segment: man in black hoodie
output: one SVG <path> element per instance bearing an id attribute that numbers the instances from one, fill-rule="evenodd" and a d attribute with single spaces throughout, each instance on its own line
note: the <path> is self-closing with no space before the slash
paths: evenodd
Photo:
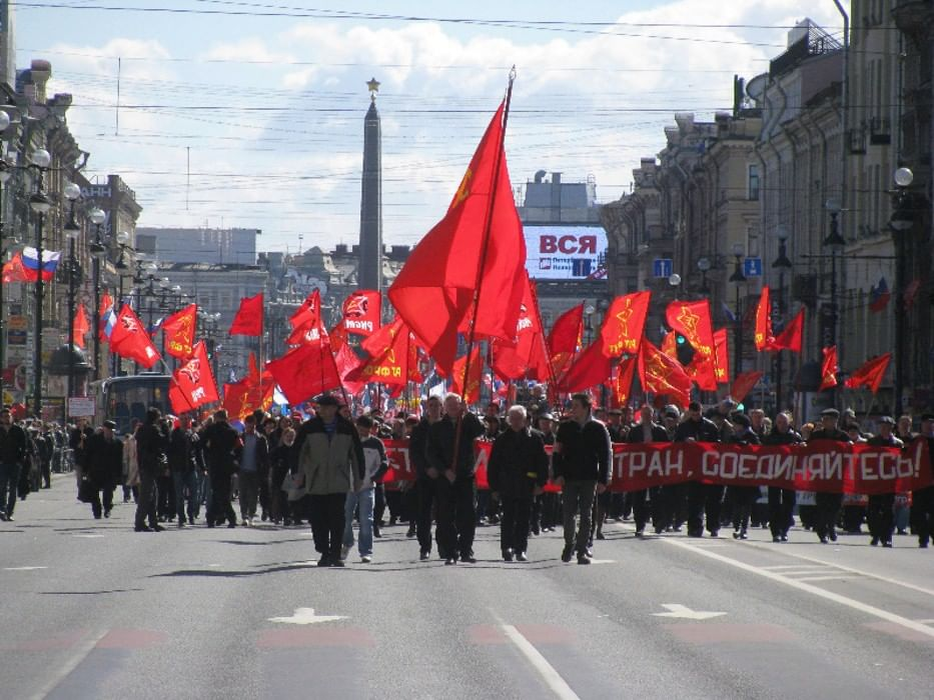
<path id="1" fill-rule="evenodd" d="M 231 479 L 236 470 L 236 452 L 240 449 L 241 443 L 237 431 L 228 423 L 228 413 L 224 408 L 214 413 L 214 422 L 204 431 L 203 438 L 204 446 L 203 453 L 207 462 L 210 478 L 212 496 L 207 511 L 207 527 L 212 528 L 226 520 L 228 521 L 228 528 L 235 528 L 237 523 L 236 515 L 231 504 Z"/>
<path id="2" fill-rule="evenodd" d="M 793 512 L 796 501 L 796 491 L 792 489 L 786 489 L 770 486 L 768 490 L 769 523 L 773 542 L 788 542 L 788 532 L 793 522 Z M 791 415 L 787 412 L 781 412 L 776 416 L 772 431 L 765 436 L 763 443 L 769 445 L 789 445 L 801 443 L 802 438 L 791 426 Z"/>
<path id="3" fill-rule="evenodd" d="M 0 520 L 7 521 L 12 521 L 17 495 L 17 487 L 21 470 L 26 456 L 27 444 L 27 437 L 25 431 L 19 426 L 14 424 L 10 410 L 5 407 L 0 411 Z"/>
<path id="4" fill-rule="evenodd" d="M 92 485 L 94 495 L 91 504 L 94 518 L 109 517 L 113 506 L 113 494 L 122 471 L 123 453 L 123 443 L 113 434 L 117 424 L 110 420 L 105 420 L 101 431 L 93 434 L 87 441 L 86 450 L 86 474 Z M 99 496 L 103 492 L 103 499 Z"/>
<path id="5" fill-rule="evenodd" d="M 431 396 L 426 401 L 425 414 L 412 431 L 409 443 L 409 454 L 416 473 L 416 490 L 418 498 L 418 510 L 416 518 L 416 526 L 420 552 L 420 560 L 425 561 L 430 559 L 432 534 L 431 530 L 433 506 L 437 499 L 437 483 L 441 473 L 429 465 L 426 452 L 429 428 L 442 419 L 442 400 L 437 396 Z M 446 559 L 446 555 L 439 543 L 439 555 Z"/>
<path id="6" fill-rule="evenodd" d="M 164 470 L 167 463 L 166 452 L 168 445 L 168 439 L 162 429 L 161 412 L 157 407 L 151 407 L 146 412 L 145 421 L 139 428 L 136 435 L 140 478 L 140 494 L 135 517 L 135 530 L 139 532 L 162 531 L 163 527 L 159 525 L 156 511 L 158 499 L 157 477 Z M 148 528 L 146 523 L 148 518 Z"/>

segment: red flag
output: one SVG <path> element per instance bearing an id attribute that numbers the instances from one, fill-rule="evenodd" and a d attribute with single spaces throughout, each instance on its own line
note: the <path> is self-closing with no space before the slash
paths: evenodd
<path id="1" fill-rule="evenodd" d="M 756 308 L 754 338 L 756 350 L 759 352 L 770 349 L 774 340 L 771 315 L 772 311 L 770 299 L 770 291 L 768 286 L 764 285 L 762 288 L 759 301 Z"/>
<path id="2" fill-rule="evenodd" d="M 252 382 L 250 377 L 246 377 L 239 382 L 224 384 L 224 398 L 223 405 L 231 417 L 242 420 L 255 410 L 261 408 L 265 410 L 271 406 L 273 398 L 275 383 L 270 377 L 269 381 L 264 381 L 262 385 Z"/>
<path id="3" fill-rule="evenodd" d="M 638 365 L 640 381 L 645 391 L 654 393 L 658 395 L 667 395 L 673 401 L 685 407 L 690 403 L 691 380 L 680 363 L 664 354 L 644 337 L 641 342 Z"/>
<path id="4" fill-rule="evenodd" d="M 316 288 L 304 301 L 289 318 L 290 324 L 294 330 L 320 325 L 321 320 L 321 314 L 320 291 Z"/>
<path id="5" fill-rule="evenodd" d="M 85 340 L 85 336 L 90 329 L 90 324 L 85 311 L 83 304 L 79 304 L 77 308 L 73 324 L 73 332 L 72 343 L 78 347 L 84 349 L 86 345 Z"/>
<path id="6" fill-rule="evenodd" d="M 611 375 L 611 359 L 606 355 L 602 337 L 598 336 L 596 340 L 574 359 L 572 363 L 558 382 L 558 390 L 565 392 L 571 392 L 582 391 L 605 382 Z"/>
<path id="7" fill-rule="evenodd" d="M 697 352 L 704 356 L 711 356 L 714 351 L 713 331 L 708 299 L 691 302 L 675 301 L 669 304 L 666 310 L 666 320 L 669 327 L 683 335 L 687 341 Z"/>
<path id="8" fill-rule="evenodd" d="M 690 364 L 685 368 L 685 372 L 697 385 L 701 390 L 708 391 L 717 391 L 717 369 L 715 355 L 705 357 L 698 352 L 694 356 Z"/>
<path id="9" fill-rule="evenodd" d="M 263 330 L 264 296 L 262 292 L 252 297 L 241 298 L 239 309 L 229 330 L 229 335 L 262 336 Z"/>
<path id="10" fill-rule="evenodd" d="M 800 310 L 779 335 L 774 338 L 768 349 L 773 351 L 786 350 L 799 353 L 801 352 L 804 321 L 804 307 L 802 306 Z"/>
<path id="11" fill-rule="evenodd" d="M 618 366 L 615 380 L 613 384 L 613 390 L 612 395 L 614 399 L 616 408 L 622 408 L 627 405 L 630 397 L 633 379 L 638 360 L 637 356 L 633 355 L 627 357 L 620 362 Z"/>
<path id="12" fill-rule="evenodd" d="M 639 348 L 639 343 L 643 335 L 645 322 L 651 297 L 651 291 L 640 291 L 615 298 L 606 312 L 601 332 L 604 346 L 610 357 L 615 357 L 625 353 L 635 354 Z"/>
<path id="13" fill-rule="evenodd" d="M 760 371 L 750 371 L 741 374 L 734 379 L 730 389 L 730 396 L 735 402 L 740 403 L 749 393 L 764 374 Z"/>
<path id="14" fill-rule="evenodd" d="M 863 386 L 868 386 L 873 394 L 877 392 L 892 357 L 892 353 L 885 353 L 866 362 L 849 377 L 845 382 L 846 388 L 857 388 Z"/>
<path id="15" fill-rule="evenodd" d="M 340 387 L 341 381 L 330 346 L 326 343 L 302 345 L 290 351 L 281 357 L 267 363 L 267 367 L 291 405 L 296 405 L 325 391 Z"/>
<path id="16" fill-rule="evenodd" d="M 495 341 L 492 344 L 492 369 L 503 381 L 523 377 L 540 381 L 546 381 L 551 378 L 545 344 L 543 329 L 533 282 L 529 279 L 528 274 L 524 273 L 524 291 L 516 333 L 516 342 L 514 346 Z"/>
<path id="17" fill-rule="evenodd" d="M 114 307 L 114 301 L 107 291 L 105 290 L 102 295 L 100 301 L 98 317 L 100 319 L 98 331 L 100 340 L 105 341 L 109 339 L 109 337 L 105 331 L 107 323 L 107 317 Z"/>
<path id="18" fill-rule="evenodd" d="M 334 353 L 337 370 L 343 386 L 349 393 L 355 394 L 365 387 L 365 382 L 359 381 L 354 381 L 347 378 L 351 373 L 363 364 L 363 360 L 360 359 L 348 344 L 342 343 Z"/>
<path id="19" fill-rule="evenodd" d="M 478 295 L 475 332 L 478 336 L 513 341 L 522 297 L 521 277 L 525 263 L 525 243 L 511 188 L 503 145 L 503 117 L 505 104 L 501 104 L 483 137 L 445 216 L 418 244 L 388 291 L 393 306 L 445 372 L 453 368 L 459 331 L 465 332 L 474 314 L 474 295 Z"/>
<path id="20" fill-rule="evenodd" d="M 380 327 L 381 313 L 381 292 L 372 290 L 358 290 L 351 293 L 343 302 L 342 311 L 343 317 L 340 326 L 346 331 L 366 336 L 370 335 Z"/>
<path id="21" fill-rule="evenodd" d="M 839 371 L 836 346 L 822 348 L 823 358 L 821 369 L 821 384 L 818 391 L 822 391 L 837 385 L 838 383 L 836 375 Z"/>
<path id="22" fill-rule="evenodd" d="M 547 337 L 547 345 L 551 364 L 555 375 L 559 376 L 567 370 L 582 344 L 584 303 L 573 307 L 560 316 L 553 325 L 551 331 Z"/>
<path id="23" fill-rule="evenodd" d="M 166 318 L 161 327 L 165 338 L 165 350 L 168 354 L 180 359 L 191 357 L 194 350 L 194 341 L 197 318 L 197 305 L 193 303 Z"/>
<path id="24" fill-rule="evenodd" d="M 671 358 L 677 360 L 677 333 L 674 331 L 669 331 L 663 338 L 660 350 Z"/>
<path id="25" fill-rule="evenodd" d="M 358 382 L 376 382 L 391 386 L 405 386 L 408 381 L 412 381 L 412 371 L 418 372 L 417 346 L 411 340 L 411 333 L 400 317 L 396 318 L 393 323 L 378 332 L 382 336 L 388 336 L 388 344 L 384 345 L 381 352 L 372 355 L 370 359 L 361 363 L 346 376 L 348 380 Z M 374 333 L 368 340 L 376 338 Z"/>
<path id="26" fill-rule="evenodd" d="M 457 359 L 454 363 L 451 376 L 452 385 L 451 392 L 463 395 L 466 403 L 471 404 L 478 403 L 480 396 L 480 385 L 483 374 L 483 362 L 479 351 L 481 347 L 475 346 L 470 356 L 470 368 L 466 368 L 467 355 Z M 469 372 L 466 382 L 466 390 L 464 386 L 465 371 Z"/>
<path id="27" fill-rule="evenodd" d="M 717 383 L 728 383 L 730 374 L 727 329 L 724 328 L 714 331 L 714 342 L 715 350 L 714 354 L 715 366 L 715 374 Z"/>
<path id="28" fill-rule="evenodd" d="M 2 271 L 2 283 L 26 282 L 35 281 L 36 275 L 34 271 L 31 280 L 22 260 L 22 256 L 20 252 L 15 252 L 9 261 L 3 264 Z"/>
<path id="29" fill-rule="evenodd" d="M 179 414 L 195 410 L 203 405 L 215 402 L 219 400 L 217 389 L 204 341 L 200 341 L 192 347 L 190 356 L 173 374 L 174 381 L 169 387 L 169 397 L 173 412 Z"/>
<path id="30" fill-rule="evenodd" d="M 149 369 L 159 361 L 160 355 L 138 317 L 128 305 L 124 304 L 117 317 L 110 339 L 110 351 L 121 357 L 133 360 L 143 367 Z"/>

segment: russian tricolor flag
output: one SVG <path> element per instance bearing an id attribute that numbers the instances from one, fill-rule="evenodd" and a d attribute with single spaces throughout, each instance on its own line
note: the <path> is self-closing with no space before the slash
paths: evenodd
<path id="1" fill-rule="evenodd" d="M 61 252 L 57 252 L 42 250 L 42 281 L 51 281 L 53 279 L 61 258 Z M 36 248 L 27 246 L 23 248 L 22 257 L 23 266 L 27 273 L 32 272 L 37 278 L 40 266 L 38 252 Z"/>

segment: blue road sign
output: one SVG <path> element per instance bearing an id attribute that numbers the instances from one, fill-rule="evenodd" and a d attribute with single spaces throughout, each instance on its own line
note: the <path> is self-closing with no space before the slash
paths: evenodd
<path id="1" fill-rule="evenodd" d="M 755 277 L 762 276 L 762 259 L 757 257 L 748 257 L 744 259 L 744 275 L 748 277 Z"/>
<path id="2" fill-rule="evenodd" d="M 655 278 L 667 278 L 671 276 L 673 269 L 672 259 L 655 259 L 653 262 L 653 274 Z"/>

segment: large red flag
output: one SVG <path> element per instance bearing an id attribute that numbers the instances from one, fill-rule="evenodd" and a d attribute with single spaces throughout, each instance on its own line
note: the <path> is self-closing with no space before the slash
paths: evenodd
<path id="1" fill-rule="evenodd" d="M 327 343 L 310 343 L 293 349 L 281 357 L 267 363 L 267 368 L 291 405 L 299 404 L 327 390 L 341 387 L 341 378 L 338 372 L 332 351 Z"/>
<path id="2" fill-rule="evenodd" d="M 547 337 L 547 345 L 551 364 L 555 375 L 559 376 L 566 371 L 582 344 L 584 303 L 582 303 L 565 312 L 555 321 L 550 332 Z"/>
<path id="3" fill-rule="evenodd" d="M 217 389 L 204 341 L 200 341 L 193 346 L 190 356 L 173 374 L 174 380 L 169 389 L 169 397 L 173 412 L 179 414 L 195 410 L 203 405 L 215 402 L 219 400 Z"/>
<path id="4" fill-rule="evenodd" d="M 613 396 L 616 408 L 622 408 L 627 405 L 630 397 L 633 379 L 638 360 L 638 356 L 632 355 L 622 360 L 617 367 L 615 380 L 613 384 Z"/>
<path id="5" fill-rule="evenodd" d="M 275 386 L 275 382 L 270 378 L 267 382 L 264 378 L 264 384 L 254 383 L 249 376 L 237 382 L 224 384 L 224 398 L 223 405 L 231 417 L 242 420 L 256 409 L 268 409 L 272 404 Z"/>
<path id="6" fill-rule="evenodd" d="M 262 336 L 263 330 L 264 296 L 262 292 L 252 297 L 241 298 L 239 309 L 229 330 L 229 335 Z"/>
<path id="7" fill-rule="evenodd" d="M 644 390 L 659 395 L 667 395 L 673 401 L 685 408 L 690 401 L 691 380 L 678 361 L 667 356 L 646 339 L 642 338 L 638 365 L 640 381 Z"/>
<path id="8" fill-rule="evenodd" d="M 801 353 L 805 310 L 803 305 L 800 310 L 779 335 L 775 337 L 769 348 L 774 351 L 785 350 Z"/>
<path id="9" fill-rule="evenodd" d="M 411 364 L 414 360 L 415 368 L 417 373 L 417 349 L 411 341 L 410 330 L 398 316 L 387 328 L 386 334 L 379 330 L 380 335 L 389 335 L 389 341 L 380 352 L 373 355 L 347 375 L 346 379 L 357 382 L 374 382 L 392 386 L 405 386 L 411 379 Z M 414 357 L 412 349 L 416 350 Z"/>
<path id="10" fill-rule="evenodd" d="M 515 379 L 523 377 L 540 381 L 546 381 L 551 378 L 545 345 L 544 334 L 533 282 L 528 277 L 526 272 L 524 282 L 524 292 L 516 332 L 516 342 L 515 346 L 493 341 L 491 368 L 502 380 Z"/>
<path id="11" fill-rule="evenodd" d="M 160 355 L 138 317 L 128 305 L 124 304 L 117 317 L 110 339 L 110 351 L 121 357 L 133 360 L 143 367 L 149 369 L 160 360 Z"/>
<path id="12" fill-rule="evenodd" d="M 852 373 L 850 377 L 845 380 L 845 386 L 848 388 L 857 388 L 863 386 L 868 386 L 873 394 L 877 392 L 892 357 L 892 353 L 886 353 L 865 362 L 862 366 Z"/>
<path id="13" fill-rule="evenodd" d="M 75 316 L 73 324 L 73 332 L 72 343 L 76 346 L 83 349 L 86 345 L 85 340 L 85 336 L 90 329 L 90 324 L 85 311 L 83 304 L 79 304 Z"/>
<path id="14" fill-rule="evenodd" d="M 194 341 L 197 317 L 197 305 L 193 303 L 168 317 L 161 326 L 165 339 L 165 350 L 168 354 L 180 359 L 191 357 L 194 350 Z"/>
<path id="15" fill-rule="evenodd" d="M 839 371 L 836 346 L 822 348 L 823 357 L 821 369 L 821 383 L 819 391 L 836 386 L 838 383 L 836 375 Z"/>
<path id="16" fill-rule="evenodd" d="M 381 292 L 372 290 L 358 290 L 351 293 L 343 302 L 341 327 L 346 331 L 366 336 L 370 335 L 380 327 L 381 313 Z"/>
<path id="17" fill-rule="evenodd" d="M 354 381 L 348 378 L 351 373 L 363 364 L 363 360 L 360 359 L 349 345 L 345 343 L 341 343 L 334 352 L 336 367 L 343 386 L 349 393 L 356 394 L 365 387 L 365 382 L 358 381 Z"/>
<path id="18" fill-rule="evenodd" d="M 775 340 L 772 329 L 772 312 L 769 287 L 765 284 L 761 290 L 759 302 L 756 308 L 755 321 L 754 340 L 757 352 L 772 349 L 772 344 Z"/>
<path id="19" fill-rule="evenodd" d="M 611 360 L 606 354 L 602 338 L 598 336 L 596 340 L 575 358 L 573 362 L 558 382 L 558 390 L 565 392 L 572 392 L 581 391 L 602 384 L 610 378 L 611 370 Z"/>
<path id="20" fill-rule="evenodd" d="M 463 395 L 466 403 L 471 404 L 478 403 L 480 396 L 480 387 L 483 374 L 483 362 L 479 352 L 480 346 L 476 344 L 470 355 L 470 368 L 466 368 L 467 355 L 457 359 L 454 363 L 451 375 L 451 392 Z M 467 371 L 466 388 L 464 388 L 465 380 L 465 373 Z"/>
<path id="21" fill-rule="evenodd" d="M 513 342 L 522 295 L 521 275 L 524 271 L 526 253 L 521 223 L 516 210 L 503 147 L 504 104 L 500 105 L 484 135 L 445 216 L 418 244 L 388 291 L 393 306 L 443 370 L 450 371 L 455 360 L 458 331 L 466 332 L 472 317 L 476 317 L 474 332 L 479 336 Z M 478 295 L 476 315 L 474 311 L 474 294 Z"/>
<path id="22" fill-rule="evenodd" d="M 741 374 L 734 379 L 730 389 L 730 396 L 735 402 L 740 403 L 749 393 L 764 374 L 760 371 L 750 371 Z"/>
<path id="23" fill-rule="evenodd" d="M 669 327 L 683 335 L 687 341 L 697 352 L 706 357 L 711 356 L 714 351 L 713 330 L 708 299 L 691 302 L 675 301 L 669 304 L 666 310 L 666 320 Z"/>
<path id="24" fill-rule="evenodd" d="M 643 335 L 645 322 L 651 297 L 651 291 L 641 291 L 614 298 L 605 315 L 601 333 L 605 350 L 612 358 L 624 353 L 635 354 L 639 348 L 639 343 Z"/>
<path id="25" fill-rule="evenodd" d="M 320 292 L 316 287 L 289 318 L 290 324 L 294 330 L 302 329 L 319 325 L 321 321 L 321 311 Z"/>
<path id="26" fill-rule="evenodd" d="M 715 350 L 714 354 L 715 366 L 715 374 L 717 383 L 728 383 L 730 374 L 727 329 L 724 328 L 714 331 L 714 342 Z"/>

